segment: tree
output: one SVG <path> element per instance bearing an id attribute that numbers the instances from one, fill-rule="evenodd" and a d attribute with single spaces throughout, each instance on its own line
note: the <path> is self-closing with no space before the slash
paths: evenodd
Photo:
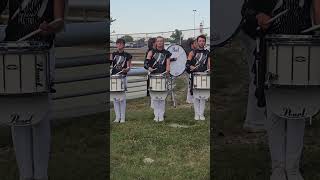
<path id="1" fill-rule="evenodd" d="M 181 31 L 177 29 L 175 29 L 175 30 L 170 37 L 170 42 L 173 43 L 178 43 L 176 44 L 180 43 L 181 40 L 182 42 L 183 38 L 182 31 Z"/>
<path id="2" fill-rule="evenodd" d="M 125 40 L 125 42 L 133 42 L 133 37 L 129 35 L 124 35 L 126 36 L 123 36 L 120 38 Z"/>

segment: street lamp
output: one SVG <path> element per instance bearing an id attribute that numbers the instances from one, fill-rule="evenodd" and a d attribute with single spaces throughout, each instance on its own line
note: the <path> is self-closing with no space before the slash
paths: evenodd
<path id="1" fill-rule="evenodd" d="M 195 37 L 195 31 L 196 27 L 195 22 L 195 14 L 197 10 L 193 10 L 194 14 L 194 39 Z"/>

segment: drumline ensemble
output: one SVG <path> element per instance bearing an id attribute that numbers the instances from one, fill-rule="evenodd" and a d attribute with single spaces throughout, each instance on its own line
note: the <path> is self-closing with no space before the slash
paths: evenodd
<path id="1" fill-rule="evenodd" d="M 168 50 L 161 49 L 164 39 L 161 37 L 157 37 L 157 43 L 159 44 L 160 48 L 156 48 L 149 51 L 146 58 L 148 69 L 149 67 L 148 80 L 150 97 L 152 105 L 151 106 L 154 110 L 154 121 L 159 122 L 164 121 L 165 106 L 165 102 L 168 95 L 171 94 L 175 105 L 174 95 L 173 91 L 175 78 L 176 78 L 184 73 L 189 60 L 188 60 L 185 50 L 181 46 L 177 45 L 172 45 L 168 47 Z M 193 92 L 194 99 L 203 101 L 204 102 L 209 99 L 210 93 L 210 75 L 208 71 L 202 72 L 194 72 L 190 73 L 191 78 L 193 82 L 189 84 L 193 84 L 191 88 Z M 113 101 L 116 97 L 120 97 L 125 99 L 125 89 L 126 83 L 124 80 L 124 76 L 119 74 L 115 74 L 110 76 L 110 96 Z M 206 64 L 210 59 L 208 56 L 203 56 L 201 53 L 200 59 L 196 59 L 197 64 L 202 57 L 205 57 Z M 195 101 L 195 113 L 199 113 L 199 101 L 197 105 Z M 201 116 L 201 120 L 204 120 L 204 105 L 201 109 L 202 113 Z M 200 121 L 200 115 L 195 119 Z M 119 122 L 117 120 L 113 122 Z M 126 122 L 124 120 L 120 122 Z M 202 38 L 206 37 L 201 36 Z"/>

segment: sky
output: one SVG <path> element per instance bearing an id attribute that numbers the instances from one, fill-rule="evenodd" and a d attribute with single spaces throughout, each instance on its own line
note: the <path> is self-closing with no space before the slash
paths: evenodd
<path id="1" fill-rule="evenodd" d="M 199 28 L 200 21 L 204 21 L 204 27 L 210 27 L 210 0 L 110 0 L 110 5 L 111 17 L 117 20 L 111 24 L 111 32 L 118 34 L 123 34 L 136 33 L 172 31 L 176 29 L 182 30 L 183 29 L 194 29 L 194 14 L 193 9 L 197 10 L 195 17 L 196 23 L 196 28 Z"/>

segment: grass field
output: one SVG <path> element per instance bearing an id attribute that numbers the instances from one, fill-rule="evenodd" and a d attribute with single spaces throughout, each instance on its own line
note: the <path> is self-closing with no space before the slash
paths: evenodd
<path id="1" fill-rule="evenodd" d="M 177 82 L 176 91 L 176 97 L 178 105 L 174 108 L 169 97 L 167 99 L 165 121 L 160 123 L 153 122 L 153 112 L 149 105 L 150 100 L 149 97 L 127 101 L 127 122 L 123 124 L 113 123 L 114 115 L 113 108 L 111 114 L 111 179 L 116 180 L 182 180 L 186 179 L 191 180 L 205 180 L 209 179 L 209 160 L 210 156 L 209 135 L 209 103 L 206 107 L 206 121 L 194 121 L 193 107 L 185 102 L 186 96 L 186 84 L 185 77 L 181 77 Z M 146 158 L 152 159 L 153 163 L 143 162 Z"/>
<path id="2" fill-rule="evenodd" d="M 213 79 L 213 86 L 214 115 L 215 124 L 216 128 L 216 132 L 222 131 L 225 136 L 219 136 L 217 132 L 212 140 L 214 143 L 211 166 L 213 166 L 214 171 L 213 180 L 269 180 L 270 170 L 270 160 L 266 134 L 264 133 L 246 133 L 242 127 L 244 122 L 246 110 L 248 87 L 248 67 L 246 61 L 243 57 L 242 50 L 237 39 L 230 44 L 224 47 L 215 50 L 215 71 Z M 320 137 L 320 126 L 319 117 L 315 117 L 312 127 L 307 124 L 305 136 L 305 146 L 303 158 L 303 173 L 306 180 L 316 180 L 320 179 Z"/>
<path id="3" fill-rule="evenodd" d="M 63 124 L 55 125 L 52 129 L 52 143 L 49 166 L 49 178 L 53 180 L 102 180 L 107 179 L 108 175 L 106 169 L 108 163 L 106 141 L 107 134 L 106 133 L 106 125 L 107 113 L 101 113 L 103 114 L 98 114 L 65 121 Z M 0 180 L 18 180 L 18 170 L 16 164 L 11 138 L 10 129 L 6 128 L 1 128 L 0 135 Z"/>

